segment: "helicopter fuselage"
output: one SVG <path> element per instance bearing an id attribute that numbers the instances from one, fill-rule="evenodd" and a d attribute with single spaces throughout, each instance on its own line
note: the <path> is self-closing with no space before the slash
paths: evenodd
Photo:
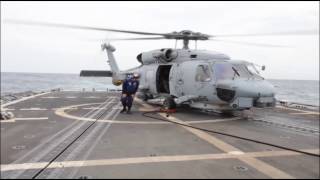
<path id="1" fill-rule="evenodd" d="M 249 109 L 252 107 L 273 107 L 275 104 L 274 91 L 274 87 L 260 75 L 255 66 L 250 62 L 239 60 L 233 60 L 228 56 L 218 52 L 198 50 L 182 49 L 169 49 L 163 49 L 155 50 L 139 54 L 137 58 L 141 66 L 128 70 L 115 73 L 118 83 L 125 78 L 127 74 L 136 73 L 140 73 L 140 82 L 139 91 L 143 96 L 145 100 L 152 99 L 156 97 L 171 97 L 175 99 L 176 104 L 187 104 L 192 107 L 203 109 L 211 109 L 224 111 Z"/>

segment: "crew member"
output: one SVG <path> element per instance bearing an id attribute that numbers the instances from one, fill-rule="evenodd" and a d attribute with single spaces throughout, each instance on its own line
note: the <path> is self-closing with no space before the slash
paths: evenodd
<path id="1" fill-rule="evenodd" d="M 134 97 L 136 92 L 137 92 L 139 85 L 139 80 L 138 82 L 139 76 L 139 74 L 137 73 L 132 74 L 134 75 L 128 75 L 128 77 L 123 83 L 122 90 L 122 94 L 121 101 L 123 106 L 123 110 L 119 113 L 127 112 L 127 114 L 130 114 L 131 112 L 131 108 Z"/>

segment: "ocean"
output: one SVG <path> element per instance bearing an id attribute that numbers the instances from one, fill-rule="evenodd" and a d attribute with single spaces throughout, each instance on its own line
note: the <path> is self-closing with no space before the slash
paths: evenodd
<path id="1" fill-rule="evenodd" d="M 45 91 L 53 89 L 60 88 L 64 90 L 76 90 L 80 91 L 84 89 L 90 91 L 94 88 L 96 90 L 119 89 L 122 87 L 111 85 L 111 78 L 103 77 L 81 77 L 77 74 L 56 74 L 34 73 L 17 73 L 1 72 L 1 96 L 6 94 L 22 92 L 29 91 Z M 275 86 L 276 90 L 276 98 L 279 100 L 285 100 L 287 101 L 319 106 L 319 81 L 307 80 L 275 80 L 269 79 L 269 81 Z"/>

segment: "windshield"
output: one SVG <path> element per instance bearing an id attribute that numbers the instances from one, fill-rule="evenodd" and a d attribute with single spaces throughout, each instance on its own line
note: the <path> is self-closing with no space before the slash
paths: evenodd
<path id="1" fill-rule="evenodd" d="M 213 66 L 213 70 L 217 80 L 226 79 L 246 78 L 247 79 L 251 78 L 258 79 L 263 79 L 259 74 L 259 73 L 256 69 L 252 64 L 239 64 L 233 63 L 235 64 L 224 62 L 220 62 L 222 63 L 215 63 Z"/>

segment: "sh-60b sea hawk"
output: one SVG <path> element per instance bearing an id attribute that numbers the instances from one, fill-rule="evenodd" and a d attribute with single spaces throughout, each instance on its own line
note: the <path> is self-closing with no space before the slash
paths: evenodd
<path id="1" fill-rule="evenodd" d="M 194 108 L 226 112 L 249 109 L 252 107 L 273 107 L 275 104 L 275 94 L 274 87 L 260 75 L 254 64 L 246 61 L 232 60 L 226 55 L 217 52 L 198 50 L 190 50 L 189 48 L 177 49 L 165 48 L 139 54 L 136 59 L 141 63 L 141 66 L 125 71 L 120 71 L 113 55 L 115 48 L 109 44 L 103 44 L 102 49 L 107 51 L 110 66 L 112 71 L 113 85 L 120 85 L 127 74 L 140 73 L 140 88 L 139 86 L 140 95 L 144 100 L 148 101 L 162 97 L 166 97 L 162 104 L 167 108 L 172 109 L 177 105 L 186 104 Z"/>
<path id="2" fill-rule="evenodd" d="M 122 72 L 119 68 L 114 57 L 115 47 L 106 43 L 102 44 L 102 50 L 106 51 L 108 56 L 108 60 L 111 70 L 105 74 L 111 77 L 113 84 L 119 86 L 128 75 L 135 73 L 139 73 L 140 77 L 140 83 L 139 90 L 140 96 L 146 101 L 153 102 L 158 99 L 163 98 L 163 106 L 169 109 L 184 104 L 194 108 L 217 111 L 225 113 L 229 113 L 238 110 L 245 110 L 254 107 L 275 107 L 275 90 L 272 84 L 271 84 L 260 75 L 256 65 L 248 61 L 231 59 L 229 56 L 222 53 L 211 51 L 192 49 L 189 48 L 189 41 L 195 41 L 206 40 L 221 40 L 215 38 L 219 37 L 280 35 L 295 34 L 299 35 L 312 34 L 318 34 L 314 31 L 301 31 L 272 33 L 250 34 L 216 35 L 214 36 L 186 30 L 178 32 L 166 33 L 158 33 L 134 31 L 73 25 L 52 23 L 23 21 L 17 20 L 6 20 L 6 22 L 17 24 L 78 29 L 115 32 L 154 36 L 152 37 L 145 37 L 114 39 L 109 39 L 109 41 L 120 40 L 151 40 L 166 39 L 183 40 L 183 49 L 171 48 L 164 48 L 141 53 L 137 56 L 137 60 L 142 64 L 139 66 Z M 272 47 L 278 47 L 274 45 L 252 43 L 246 43 L 244 44 Z M 265 66 L 262 66 L 261 70 L 265 70 Z M 238 41 L 228 41 L 238 43 Z"/>

